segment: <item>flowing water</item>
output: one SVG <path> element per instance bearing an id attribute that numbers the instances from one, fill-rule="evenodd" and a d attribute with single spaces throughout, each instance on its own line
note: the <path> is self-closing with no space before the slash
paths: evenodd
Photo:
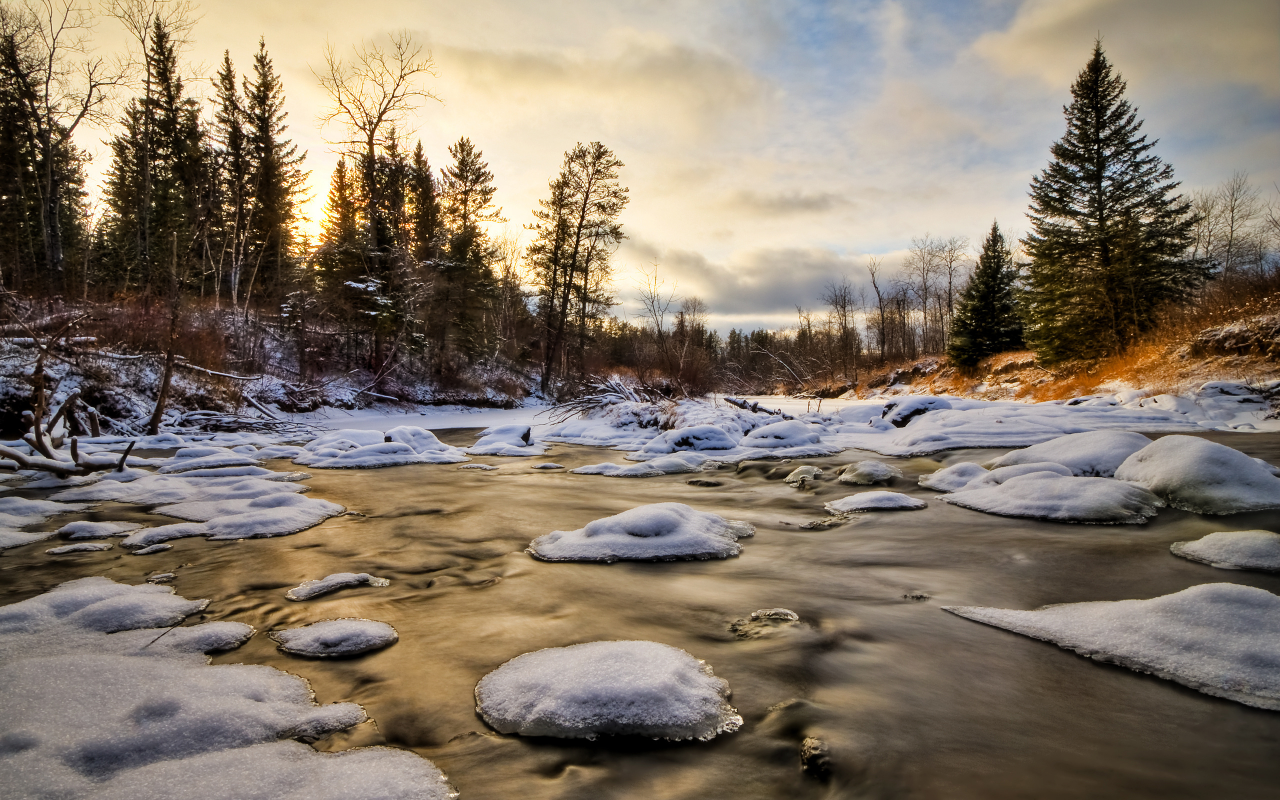
<path id="1" fill-rule="evenodd" d="M 312 493 L 365 515 L 338 517 L 296 536 L 236 542 L 177 541 L 167 554 L 134 558 L 119 550 L 50 558 L 45 541 L 0 555 L 0 603 L 14 602 L 76 577 L 99 574 L 131 584 L 172 569 L 178 594 L 213 600 L 204 618 L 246 621 L 262 631 L 336 617 L 362 617 L 390 623 L 401 640 L 386 650 L 349 660 L 309 660 L 283 655 L 262 633 L 215 663 L 266 663 L 309 679 L 320 702 L 355 701 L 375 720 L 316 744 L 326 751 L 382 743 L 411 749 L 441 766 L 465 800 L 485 798 L 711 798 L 1276 797 L 1280 780 L 1280 715 L 1216 698 L 940 611 L 945 604 L 1032 608 L 1052 603 L 1154 597 L 1205 582 L 1232 581 L 1280 593 L 1280 575 L 1215 569 L 1171 556 L 1168 544 L 1220 530 L 1280 529 L 1277 512 L 1213 518 L 1167 509 L 1145 526 L 1068 525 L 995 517 L 951 506 L 913 484 L 940 461 L 889 458 L 908 476 L 890 487 L 931 501 L 924 511 L 874 512 L 831 530 L 804 530 L 801 524 L 825 517 L 821 504 L 859 489 L 828 480 L 799 491 L 780 479 L 802 462 L 829 469 L 873 454 L 746 465 L 710 473 L 630 480 L 531 470 L 531 462 L 551 460 L 569 467 L 623 458 L 618 452 L 557 444 L 545 459 L 475 459 L 502 466 L 497 472 L 426 466 L 313 472 Z M 665 743 L 621 737 L 588 742 L 497 735 L 475 714 L 473 688 L 479 679 L 508 659 L 541 648 L 612 639 L 646 639 L 674 645 L 708 662 L 731 686 L 743 729 L 707 742 Z M 522 551 L 532 538 L 555 529 L 570 530 L 638 504 L 675 500 L 757 526 L 739 558 L 698 562 L 586 564 L 536 562 Z M 285 600 L 284 591 L 304 581 L 346 570 L 391 578 L 389 588 L 355 588 L 300 604 Z M 804 624 L 756 631 L 740 639 L 729 626 L 760 608 L 797 611 Z M 1280 434 L 1210 436 L 1280 464 Z M 802 772 L 799 753 L 806 737 L 821 739 L 830 751 L 830 774 L 823 779 Z M 136 508 L 106 503 L 83 519 L 145 519 Z M 986 460 L 1003 450 L 940 453 L 941 461 Z M 473 431 L 446 431 L 443 440 L 467 445 Z M 694 477 L 721 482 L 712 488 L 687 485 Z"/>

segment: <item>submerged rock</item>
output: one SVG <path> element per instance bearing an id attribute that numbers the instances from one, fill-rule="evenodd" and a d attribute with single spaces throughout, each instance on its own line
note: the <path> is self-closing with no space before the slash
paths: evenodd
<path id="1" fill-rule="evenodd" d="M 478 713 L 498 732 L 535 736 L 594 739 L 600 735 L 635 735 L 669 740 L 706 739 L 739 729 L 743 720 L 728 703 L 728 683 L 715 677 L 710 666 L 678 648 L 650 641 L 609 641 L 545 649 L 515 657 L 481 679 L 475 690 Z"/>
<path id="2" fill-rule="evenodd" d="M 729 630 L 741 639 L 752 639 L 759 638 L 780 629 L 794 627 L 800 624 L 800 616 L 789 609 L 778 608 L 756 610 L 748 618 L 736 620 L 728 625 Z"/>

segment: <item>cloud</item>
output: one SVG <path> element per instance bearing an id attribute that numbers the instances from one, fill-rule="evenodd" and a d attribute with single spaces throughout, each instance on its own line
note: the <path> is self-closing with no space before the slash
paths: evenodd
<path id="1" fill-rule="evenodd" d="M 765 215 L 814 214 L 824 213 L 841 206 L 849 205 L 850 201 L 842 194 L 834 192 L 809 192 L 797 191 L 766 193 L 749 190 L 743 190 L 734 194 L 727 203 L 730 207 L 743 210 L 749 213 Z"/>

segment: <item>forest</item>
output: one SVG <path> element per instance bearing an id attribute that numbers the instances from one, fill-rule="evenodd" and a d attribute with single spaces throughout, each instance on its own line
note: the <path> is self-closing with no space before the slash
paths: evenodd
<path id="1" fill-rule="evenodd" d="M 284 410 L 309 410 L 332 400 L 325 389 L 338 381 L 366 399 L 507 405 L 530 395 L 562 401 L 614 376 L 662 394 L 805 392 L 828 397 L 863 386 L 871 374 L 931 355 L 969 369 L 996 352 L 1029 349 L 1048 367 L 1115 356 L 1181 319 L 1221 319 L 1241 308 L 1272 310 L 1280 287 L 1280 195 L 1237 173 L 1208 189 L 1183 193 L 1170 165 L 1160 160 L 1099 41 L 1071 89 L 1065 134 L 1051 146 L 1049 165 L 1029 183 L 1029 233 L 1013 240 L 995 220 L 989 230 L 917 236 L 898 264 L 873 254 L 860 274 L 834 275 L 789 328 L 716 331 L 704 301 L 669 290 L 660 264 L 646 266 L 641 317 L 621 318 L 615 268 L 629 201 L 623 158 L 601 142 L 571 143 L 522 236 L 495 232 L 505 220 L 482 142 L 425 143 L 405 134 L 413 112 L 430 101 L 434 64 L 427 48 L 407 32 L 326 51 L 314 74 L 330 103 L 317 122 L 343 155 L 331 177 L 318 237 L 310 238 L 300 209 L 310 173 L 289 132 L 286 89 L 263 39 L 245 70 L 227 52 L 211 77 L 195 74 L 182 55 L 195 30 L 195 8 L 184 2 L 113 0 L 100 20 L 70 1 L 0 3 L 0 334 L 92 339 L 101 351 L 157 358 L 158 393 L 166 394 L 175 363 L 229 376 L 272 375 L 280 388 L 271 400 Z M 89 186 L 79 138 L 90 124 L 110 129 L 110 162 L 102 186 Z M 121 25 L 133 41 L 132 56 L 94 57 L 89 48 L 94 23 Z M 212 93 L 192 91 L 199 81 L 212 81 Z"/>

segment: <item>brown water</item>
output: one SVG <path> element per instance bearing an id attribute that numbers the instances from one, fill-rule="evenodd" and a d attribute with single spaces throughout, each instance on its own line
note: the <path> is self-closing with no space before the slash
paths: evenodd
<path id="1" fill-rule="evenodd" d="M 443 466 L 314 472 L 312 493 L 367 516 L 340 517 L 296 536 L 239 542 L 177 541 L 169 553 L 130 557 L 119 550 L 49 558 L 41 542 L 0 554 L 0 604 L 20 600 L 72 578 L 96 574 L 131 583 L 173 569 L 179 594 L 212 600 L 206 618 L 245 621 L 261 631 L 336 617 L 363 617 L 391 623 L 402 638 L 387 650 L 350 660 L 320 661 L 285 656 L 262 634 L 216 662 L 265 663 L 308 678 L 321 702 L 358 701 L 375 721 L 318 744 L 323 750 L 382 743 L 411 749 L 439 764 L 466 800 L 489 798 L 707 798 L 1277 797 L 1280 784 L 1280 714 L 1249 708 L 942 612 L 950 604 L 1032 608 L 1051 603 L 1153 597 L 1205 582 L 1232 581 L 1280 593 L 1280 575 L 1215 569 L 1171 556 L 1168 544 L 1219 530 L 1280 529 L 1277 512 L 1210 518 L 1167 509 L 1146 526 L 1084 526 L 1006 519 L 949 506 L 915 485 L 915 477 L 940 465 L 929 459 L 894 460 L 908 476 L 890 487 L 931 501 L 924 511 L 872 513 L 831 530 L 802 530 L 800 524 L 824 517 L 821 504 L 857 490 L 828 480 L 801 492 L 779 479 L 802 462 L 830 468 L 861 458 L 849 451 L 838 457 L 650 479 L 620 479 L 531 470 L 528 461 L 478 458 L 502 467 L 490 472 Z M 608 639 L 649 639 L 677 646 L 710 663 L 730 684 L 744 727 L 707 743 L 664 743 L 623 738 L 584 742 L 502 736 L 489 731 L 474 712 L 473 687 L 482 676 L 510 658 L 541 648 Z M 740 558 L 704 562 L 588 564 L 540 563 L 522 553 L 530 539 L 644 503 L 677 501 L 757 525 Z M 302 604 L 284 600 L 284 591 L 302 581 L 341 571 L 365 571 L 392 579 L 390 587 L 347 590 Z M 770 606 L 793 609 L 806 624 L 744 641 L 730 632 L 729 623 Z M 833 771 L 826 782 L 801 773 L 798 751 L 807 736 L 828 743 Z M 1211 435 L 1248 453 L 1280 464 L 1280 435 Z M 623 458 L 621 453 L 557 444 L 547 458 L 569 467 Z M 143 519 L 134 507 L 108 504 L 85 518 Z M 943 453 L 941 460 L 986 459 L 1002 450 Z M 723 481 L 718 488 L 689 487 L 691 476 Z M 472 432 L 448 431 L 441 438 L 469 444 Z"/>

